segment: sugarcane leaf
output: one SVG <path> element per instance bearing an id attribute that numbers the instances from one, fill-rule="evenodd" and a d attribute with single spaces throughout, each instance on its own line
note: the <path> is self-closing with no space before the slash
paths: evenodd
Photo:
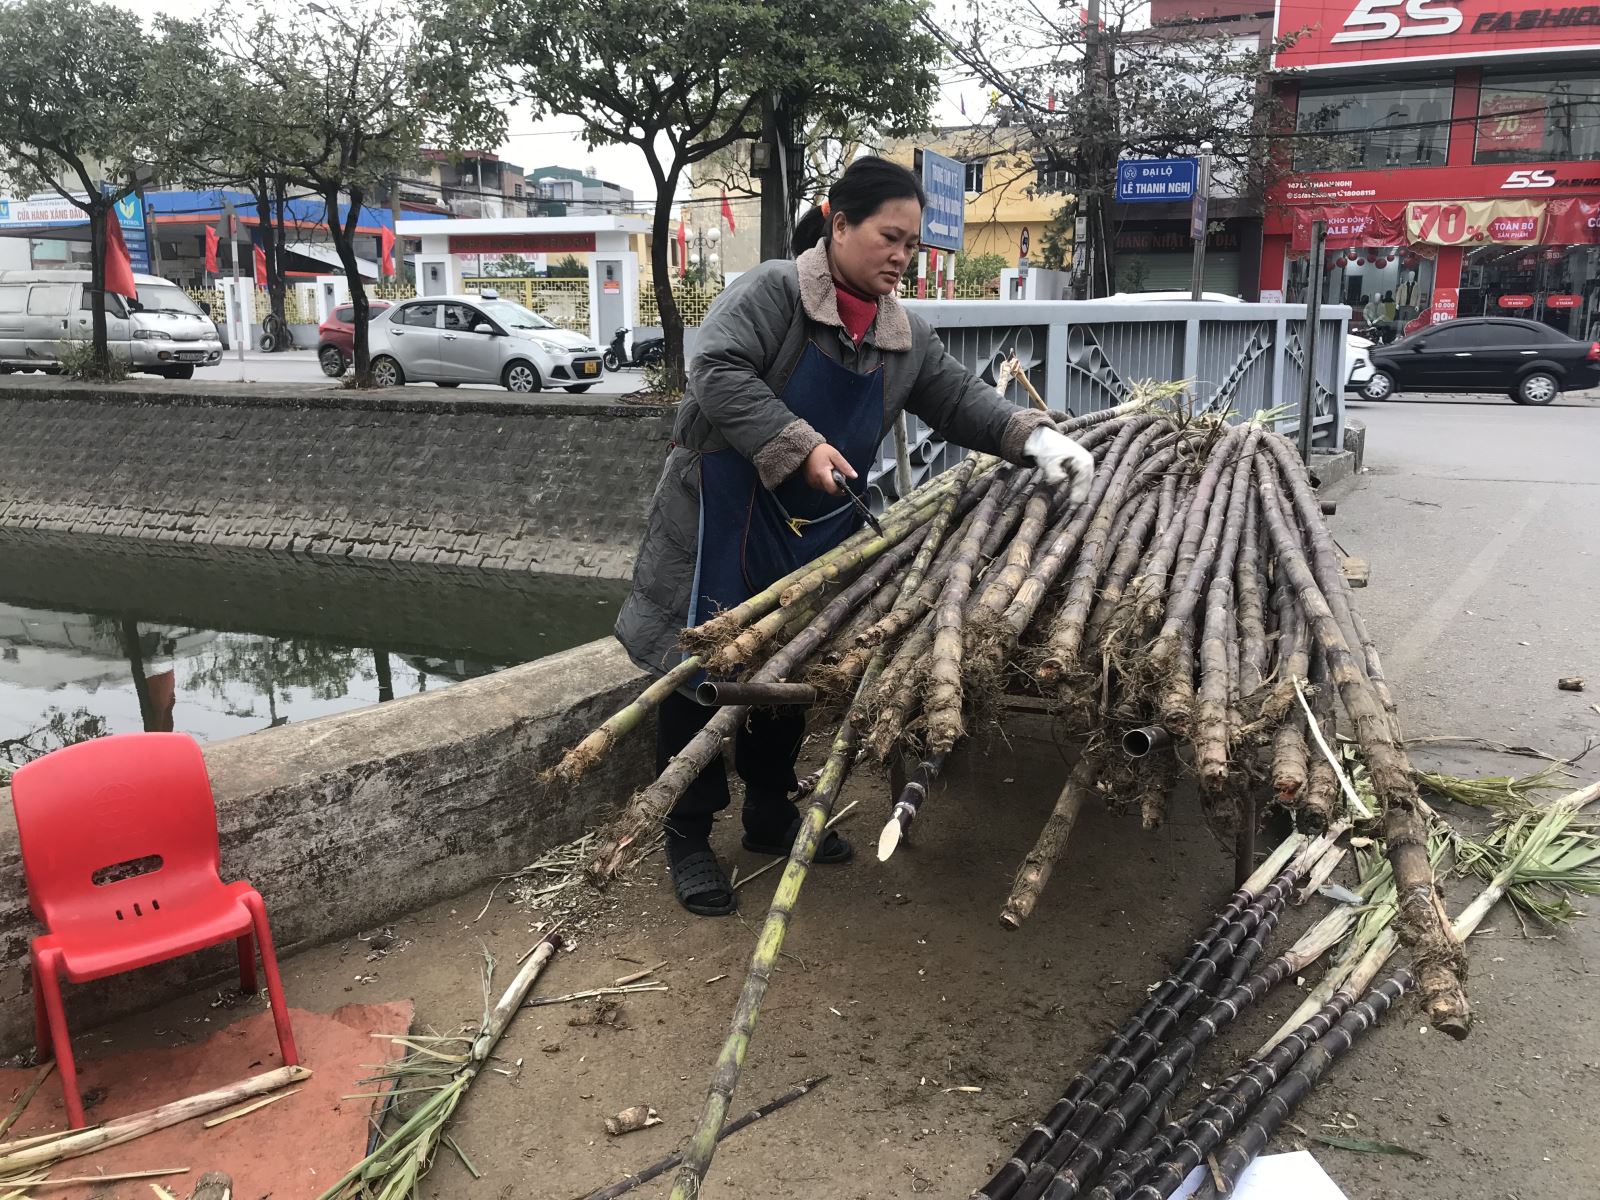
<path id="1" fill-rule="evenodd" d="M 1368 1138 L 1316 1133 L 1312 1133 L 1308 1135 L 1311 1140 L 1330 1147 L 1358 1152 L 1405 1156 L 1426 1161 L 1427 1155 L 1395 1143 Z"/>

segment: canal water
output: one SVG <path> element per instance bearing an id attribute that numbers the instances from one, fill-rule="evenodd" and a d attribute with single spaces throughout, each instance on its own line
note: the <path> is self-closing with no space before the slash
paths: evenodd
<path id="1" fill-rule="evenodd" d="M 305 562 L 279 557 L 173 552 L 7 534 L 0 544 L 0 768 L 89 735 L 145 729 L 174 729 L 211 741 L 436 689 L 606 636 L 626 591 L 626 583 L 513 573 Z"/>

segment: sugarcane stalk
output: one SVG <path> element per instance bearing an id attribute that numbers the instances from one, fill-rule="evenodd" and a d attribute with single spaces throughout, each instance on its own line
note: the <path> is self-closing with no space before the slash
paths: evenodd
<path id="1" fill-rule="evenodd" d="M 1140 1114 L 1157 1102 L 1162 1090 L 1183 1074 L 1207 1044 L 1236 1020 L 1243 1011 L 1332 948 L 1349 925 L 1337 920 L 1314 925 L 1293 947 L 1247 979 L 1242 976 L 1178 1037 L 1169 1042 L 1082 1136 L 1078 1146 L 1056 1172 L 1043 1194 L 1044 1200 L 1073 1200 L 1092 1184 L 1116 1144 Z M 1266 914 L 1249 941 L 1258 948 L 1270 932 L 1280 910 Z"/>
<path id="2" fill-rule="evenodd" d="M 1367 763 L 1374 791 L 1384 809 L 1386 851 L 1393 867 L 1399 899 L 1398 921 L 1401 939 L 1413 953 L 1423 1005 L 1434 1027 L 1458 1039 L 1468 1036 L 1472 1012 L 1463 987 L 1467 964 L 1459 942 L 1451 935 L 1429 861 L 1426 831 L 1418 806 L 1419 798 L 1405 751 L 1394 742 L 1391 719 L 1355 659 L 1297 541 L 1291 537 L 1277 504 L 1278 476 L 1270 457 L 1262 456 L 1255 465 L 1264 514 L 1280 565 L 1287 571 L 1316 640 L 1328 660 L 1329 669 Z"/>
<path id="3" fill-rule="evenodd" d="M 709 1167 L 732 1100 L 766 992 L 805 879 L 823 836 L 829 813 L 848 773 L 860 736 L 860 705 L 877 674 L 880 657 L 866 670 L 851 706 L 837 733 L 817 787 L 812 794 L 756 945 L 728 1036 L 720 1052 L 701 1118 L 687 1145 L 670 1194 L 672 1200 L 694 1200 L 700 1193 L 701 1183 Z"/>
<path id="4" fill-rule="evenodd" d="M 1143 622 L 1153 623 L 1160 613 L 1162 597 L 1175 591 L 1187 579 L 1208 521 L 1213 499 L 1221 483 L 1223 471 L 1233 465 L 1233 451 L 1242 431 L 1234 428 L 1218 439 L 1206 461 L 1206 465 L 1189 498 L 1188 506 L 1166 531 L 1147 575 L 1135 586 L 1135 596 Z M 1172 629 L 1171 639 L 1175 639 L 1179 622 L 1169 613 L 1163 621 L 1162 632 L 1170 622 Z"/>
<path id="5" fill-rule="evenodd" d="M 189 1121 L 311 1077 L 311 1070 L 301 1066 L 286 1066 L 193 1096 L 186 1097 L 149 1110 L 123 1116 L 86 1128 L 27 1138 L 0 1145 L 0 1173 L 13 1173 L 87 1155 Z"/>
<path id="6" fill-rule="evenodd" d="M 1326 837 L 1312 842 L 1295 833 L 1280 844 L 1245 882 L 1192 945 L 1187 956 L 1152 993 L 1127 1023 L 1105 1044 L 1095 1058 L 1072 1079 L 1046 1117 L 1033 1127 L 1015 1152 L 983 1187 L 973 1193 L 973 1200 L 1011 1200 L 1028 1178 L 1031 1169 L 1075 1121 L 1080 1109 L 1104 1094 L 1115 1095 L 1131 1075 L 1164 1041 L 1185 1010 L 1202 998 L 1238 945 L 1256 925 L 1266 908 L 1280 905 L 1288 890 L 1327 849 Z M 1049 1171 L 1038 1182 L 1047 1182 Z"/>
<path id="7" fill-rule="evenodd" d="M 1231 659 L 1238 642 L 1230 637 L 1230 623 L 1235 610 L 1235 577 L 1239 552 L 1247 517 L 1256 507 L 1249 491 L 1251 472 L 1243 465 L 1236 469 L 1207 597 L 1200 653 L 1201 682 L 1194 711 L 1196 767 L 1203 787 L 1214 793 L 1227 784 L 1230 737 L 1228 714 Z M 1259 427 L 1251 427 L 1241 451 L 1241 465 L 1250 463 L 1262 433 Z"/>
<path id="8" fill-rule="evenodd" d="M 628 705 L 605 720 L 599 727 L 589 734 L 541 777 L 541 781 L 571 787 L 606 755 L 617 742 L 638 728 L 649 715 L 672 693 L 689 682 L 701 670 L 702 660 L 697 656 L 691 656 L 656 680 Z"/>
<path id="9" fill-rule="evenodd" d="M 1158 708 L 1163 724 L 1177 733 L 1187 734 L 1193 723 L 1196 617 L 1221 545 L 1224 526 L 1233 507 L 1239 476 L 1248 471 L 1248 458 L 1230 451 L 1230 459 L 1218 488 L 1217 501 L 1209 506 L 1201 535 L 1185 573 L 1181 557 L 1175 573 L 1164 622 L 1149 655 L 1160 685 Z"/>
<path id="10" fill-rule="evenodd" d="M 1078 654 L 1100 572 L 1101 558 L 1111 526 L 1122 506 L 1130 478 L 1141 461 L 1140 454 L 1162 430 L 1153 422 L 1137 433 L 1114 473 L 1102 500 L 1082 539 L 1064 603 L 1049 631 L 1045 657 L 1038 672 L 1041 681 L 1047 684 L 1054 678 L 1069 678 L 1080 674 Z"/>
<path id="11" fill-rule="evenodd" d="M 956 482 L 948 473 L 929 481 L 885 511 L 880 518 L 886 534 L 881 537 L 869 528 L 860 530 L 829 551 L 784 576 L 746 600 L 694 628 L 683 631 L 681 641 L 687 651 L 709 656 L 750 624 L 780 605 L 790 606 L 853 569 L 872 559 L 924 522 Z M 1000 460 L 986 455 L 975 455 L 974 475 L 986 475 Z"/>
<path id="12" fill-rule="evenodd" d="M 1034 846 L 1025 857 L 999 918 L 1002 926 L 1011 930 L 1019 929 L 1032 913 L 1056 863 L 1064 852 L 1077 816 L 1085 797 L 1092 794 L 1101 764 L 1098 756 L 1085 752 L 1070 773 Z"/>
<path id="13" fill-rule="evenodd" d="M 947 754 L 964 732 L 962 717 L 963 685 L 961 666 L 964 647 L 963 625 L 965 609 L 980 549 L 994 517 L 995 500 L 992 492 L 980 505 L 970 530 L 959 548 L 935 609 L 930 663 L 928 668 L 929 686 L 924 702 L 928 747 L 931 753 Z"/>
<path id="14" fill-rule="evenodd" d="M 1265 585 L 1259 531 L 1259 499 L 1252 493 L 1249 498 L 1237 564 L 1235 590 L 1237 596 L 1240 650 L 1239 692 L 1242 697 L 1253 696 L 1260 688 L 1268 672 L 1269 658 L 1266 628 Z"/>
<path id="15" fill-rule="evenodd" d="M 942 768 L 946 755 L 934 754 L 920 761 L 898 796 L 889 818 L 881 832 L 877 846 L 877 856 L 880 863 L 888 860 L 908 833 Z"/>
<path id="16" fill-rule="evenodd" d="M 724 740 L 735 732 L 748 713 L 748 705 L 722 707 L 673 759 L 655 781 L 635 794 L 621 814 L 604 827 L 586 873 L 593 883 L 602 884 L 621 870 L 628 847 L 640 844 L 659 827 L 678 798 L 721 751 Z M 918 531 L 872 565 L 844 589 L 751 677 L 753 683 L 783 682 L 813 654 L 836 628 L 914 552 L 926 529 Z"/>
<path id="17" fill-rule="evenodd" d="M 719 1142 L 806 1095 L 830 1077 L 825 1074 L 806 1079 L 773 1099 L 725 1123 L 718 1135 Z M 675 1152 L 611 1184 L 588 1193 L 576 1200 L 613 1200 L 658 1177 L 682 1162 L 682 1152 Z"/>
<path id="18" fill-rule="evenodd" d="M 733 705 L 752 707 L 808 707 L 816 703 L 818 698 L 817 689 L 807 684 L 780 682 L 738 682 L 707 680 L 698 685 L 695 693 L 696 699 L 703 705 L 714 707 Z"/>
<path id="19" fill-rule="evenodd" d="M 1268 914 L 1277 914 L 1296 884 L 1333 843 L 1327 837 L 1303 845 L 1284 868 L 1219 935 L 1209 951 L 1144 1026 L 1122 1055 L 1109 1066 L 1093 1089 L 1075 1103 L 1069 1117 L 1056 1129 L 1053 1142 L 1028 1172 L 1024 1183 L 1015 1192 L 1016 1200 L 1039 1200 L 1108 1104 L 1116 1099 L 1167 1041 L 1185 1011 L 1206 997 L 1232 958 Z"/>
<path id="20" fill-rule="evenodd" d="M 1138 794 L 1138 800 L 1142 828 L 1148 833 L 1160 828 L 1165 821 L 1168 796 L 1177 773 L 1177 759 L 1169 745 L 1162 745 L 1142 764 L 1144 779 Z"/>
<path id="21" fill-rule="evenodd" d="M 1157 521 L 1160 498 L 1158 494 L 1149 493 L 1132 506 L 1132 516 L 1119 537 L 1114 529 L 1110 541 L 1117 546 L 1084 634 L 1084 640 L 1089 646 L 1103 645 L 1105 632 L 1119 607 L 1128 585 L 1144 553 L 1147 541 Z"/>

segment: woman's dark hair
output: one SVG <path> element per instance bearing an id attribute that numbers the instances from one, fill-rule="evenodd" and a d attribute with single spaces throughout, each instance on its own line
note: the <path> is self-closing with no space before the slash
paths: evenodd
<path id="1" fill-rule="evenodd" d="M 792 253 L 796 255 L 815 246 L 829 231 L 832 214 L 842 213 L 850 224 L 857 224 L 871 217 L 887 202 L 900 199 L 915 199 L 920 206 L 926 206 L 926 195 L 916 175 L 906 167 L 880 157 L 868 156 L 854 160 L 828 192 L 829 213 L 825 215 L 820 205 L 812 208 L 799 219 L 792 233 Z"/>

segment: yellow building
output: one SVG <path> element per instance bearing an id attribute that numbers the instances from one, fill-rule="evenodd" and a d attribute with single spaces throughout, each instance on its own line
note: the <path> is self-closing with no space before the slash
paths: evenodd
<path id="1" fill-rule="evenodd" d="M 882 149 L 883 156 L 912 167 L 917 149 L 927 149 L 967 163 L 967 197 L 963 254 L 998 254 L 1012 266 L 1020 256 L 1022 232 L 1029 231 L 1031 262 L 1040 263 L 1046 229 L 1071 197 L 1069 173 L 1063 168 L 1054 170 L 1028 153 L 1011 150 L 1004 146 L 1006 129 L 985 127 L 936 130 L 891 142 Z"/>

